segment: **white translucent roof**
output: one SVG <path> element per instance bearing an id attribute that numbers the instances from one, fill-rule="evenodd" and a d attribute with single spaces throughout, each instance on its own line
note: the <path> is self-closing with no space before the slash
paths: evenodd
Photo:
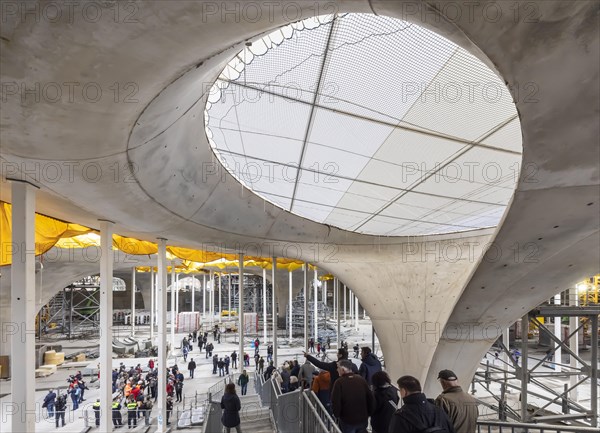
<path id="1" fill-rule="evenodd" d="M 501 80 L 477 58 L 439 35 L 416 25 L 390 18 L 365 14 L 346 14 L 338 16 L 322 16 L 286 26 L 254 42 L 231 60 L 211 89 L 205 112 L 206 133 L 214 152 L 227 169 L 243 184 L 265 199 L 295 214 L 347 230 L 375 235 L 419 235 L 463 231 L 497 225 L 513 193 L 520 169 L 522 144 L 520 123 L 511 95 Z"/>

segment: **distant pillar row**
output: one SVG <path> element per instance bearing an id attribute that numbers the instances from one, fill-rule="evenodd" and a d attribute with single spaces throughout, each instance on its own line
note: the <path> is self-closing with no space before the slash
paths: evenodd
<path id="1" fill-rule="evenodd" d="M 101 248 L 100 271 L 100 349 L 99 355 L 100 367 L 100 401 L 101 415 L 100 424 L 105 428 L 112 425 L 112 410 L 110 409 L 112 405 L 112 366 L 113 300 L 112 284 L 113 278 L 113 261 L 112 236 L 113 222 L 102 220 L 100 222 Z M 134 322 L 134 318 L 132 314 L 132 323 Z M 13 431 L 18 431 L 13 428 Z"/>

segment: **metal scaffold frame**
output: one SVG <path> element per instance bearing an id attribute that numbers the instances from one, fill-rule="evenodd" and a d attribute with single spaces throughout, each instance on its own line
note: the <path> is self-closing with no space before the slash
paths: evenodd
<path id="1" fill-rule="evenodd" d="M 520 365 L 513 352 L 501 341 L 496 342 L 511 363 L 504 368 L 491 365 L 489 360 L 481 364 L 484 368 L 477 371 L 473 379 L 473 394 L 477 383 L 482 386 L 497 402 L 497 406 L 485 404 L 498 412 L 498 417 L 502 422 L 510 418 L 522 422 L 554 422 L 579 420 L 583 426 L 586 419 L 592 427 L 598 427 L 598 319 L 600 312 L 600 305 L 583 307 L 552 305 L 543 305 L 528 313 L 521 321 L 522 360 Z M 542 359 L 533 358 L 528 355 L 527 342 L 527 330 L 530 324 L 539 329 L 540 335 L 548 336 L 553 343 Z M 537 317 L 554 317 L 558 320 L 563 317 L 578 317 L 584 320 L 574 329 L 569 329 L 569 333 L 561 340 Z M 590 325 L 591 362 L 587 362 L 569 346 L 569 342 L 583 329 L 586 324 Z M 583 386 L 590 386 L 590 408 L 586 407 L 570 397 L 574 389 Z M 512 408 L 507 404 L 507 394 L 511 388 L 520 392 L 520 412 Z M 579 365 L 569 365 L 553 359 L 555 352 L 559 349 L 566 352 L 577 361 Z M 558 389 L 541 380 L 551 378 L 572 378 L 569 383 Z M 527 400 L 527 395 L 543 400 L 544 404 L 538 407 L 532 407 Z M 501 383 L 500 395 L 496 394 L 489 386 L 493 383 Z M 547 410 L 553 404 L 560 405 L 562 413 L 554 413 Z M 552 368 L 560 367 L 560 371 L 538 371 L 541 366 Z M 530 383 L 544 392 L 536 392 L 529 388 Z M 533 366 L 529 367 L 530 358 L 537 361 Z M 520 381 L 520 386 L 510 382 L 513 380 Z"/>

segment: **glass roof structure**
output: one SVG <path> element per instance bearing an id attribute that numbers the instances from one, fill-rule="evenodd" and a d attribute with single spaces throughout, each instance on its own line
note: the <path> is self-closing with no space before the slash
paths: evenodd
<path id="1" fill-rule="evenodd" d="M 266 200 L 297 215 L 353 232 L 390 236 L 421 235 L 455 232 L 497 226 L 512 196 L 520 171 L 522 143 L 520 122 L 510 93 L 500 78 L 477 58 L 441 36 L 417 25 L 391 18 L 366 14 L 345 14 L 337 16 L 322 16 L 291 24 L 250 43 L 229 62 L 212 87 L 205 109 L 205 124 L 208 140 L 219 161 L 245 186 Z"/>

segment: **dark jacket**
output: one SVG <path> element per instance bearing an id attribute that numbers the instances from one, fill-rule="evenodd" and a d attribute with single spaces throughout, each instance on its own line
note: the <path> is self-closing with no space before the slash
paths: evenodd
<path id="1" fill-rule="evenodd" d="M 371 417 L 371 423 L 374 433 L 388 433 L 390 421 L 396 409 L 390 404 L 390 400 L 394 402 L 397 406 L 399 399 L 397 389 L 392 386 L 385 387 L 379 387 L 374 389 L 375 409 Z"/>
<path id="2" fill-rule="evenodd" d="M 329 372 L 331 377 L 331 388 L 335 382 L 339 377 L 337 369 L 337 361 L 329 362 L 324 362 L 320 361 L 316 358 L 310 355 L 306 355 L 306 359 L 310 362 L 316 367 L 322 370 L 325 370 Z M 358 368 L 353 363 L 353 372 L 358 374 Z"/>
<path id="3" fill-rule="evenodd" d="M 242 386 L 248 384 L 249 380 L 249 378 L 248 374 L 240 374 L 240 375 L 237 382 L 238 384 L 238 385 Z"/>
<path id="4" fill-rule="evenodd" d="M 455 430 L 447 416 L 443 411 L 427 400 L 425 394 L 421 393 L 415 393 L 407 396 L 403 399 L 404 405 L 394 413 L 390 422 L 389 433 L 416 433 L 428 427 L 437 426 L 444 428 L 450 433 L 455 433 Z"/>
<path id="5" fill-rule="evenodd" d="M 375 399 L 368 385 L 364 379 L 358 375 L 353 373 L 348 373 L 338 378 L 333 386 L 331 394 L 332 409 L 334 414 L 346 424 L 354 425 L 366 422 L 373 411 L 375 407 Z"/>
<path id="6" fill-rule="evenodd" d="M 53 406 L 55 403 L 56 397 L 56 393 L 52 392 L 49 392 L 45 397 L 43 402 L 44 406 L 42 407 Z"/>
<path id="7" fill-rule="evenodd" d="M 441 407 L 448 416 L 454 427 L 457 433 L 474 433 L 477 428 L 477 422 L 478 414 L 477 401 L 467 393 L 463 391 L 460 386 L 455 386 L 444 391 L 436 398 L 435 402 L 436 406 Z"/>
<path id="8" fill-rule="evenodd" d="M 196 364 L 195 361 L 190 361 L 188 364 L 188 370 L 194 370 L 196 368 Z"/>
<path id="9" fill-rule="evenodd" d="M 265 380 L 269 380 L 271 378 L 272 374 L 275 369 L 275 367 L 271 365 L 268 367 L 267 367 L 264 373 L 264 378 Z"/>
<path id="10" fill-rule="evenodd" d="M 239 412 L 241 409 L 241 403 L 239 397 L 235 394 L 227 393 L 222 396 L 221 402 L 221 408 L 223 409 L 223 413 L 221 419 L 222 424 L 226 427 L 232 428 L 240 424 Z"/>
<path id="11" fill-rule="evenodd" d="M 371 385 L 371 377 L 375 373 L 382 370 L 381 364 L 379 360 L 373 353 L 369 353 L 363 360 L 362 358 L 362 363 L 359 369 L 359 374 L 366 380 L 369 385 Z"/>

